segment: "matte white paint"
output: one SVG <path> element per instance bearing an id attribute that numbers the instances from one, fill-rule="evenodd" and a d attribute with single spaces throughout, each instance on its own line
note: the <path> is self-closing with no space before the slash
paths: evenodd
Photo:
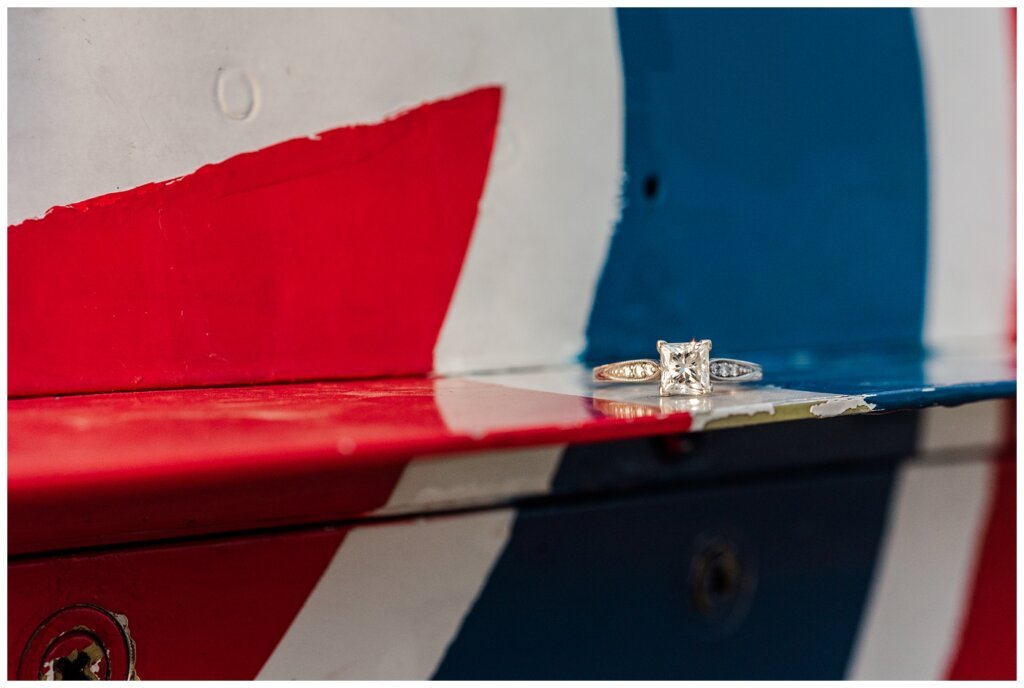
<path id="1" fill-rule="evenodd" d="M 994 338 L 965 340 L 957 340 L 953 343 L 934 348 L 924 361 L 925 376 L 928 383 L 934 387 L 954 384 L 996 382 L 1014 380 L 1016 376 L 1014 356 L 1015 346 L 1008 338 L 1002 336 Z"/>
<path id="2" fill-rule="evenodd" d="M 490 433 L 510 429 L 514 430 L 532 426 L 548 426 L 552 421 L 552 404 L 557 408 L 557 417 L 570 424 L 582 424 L 593 418 L 589 400 L 579 395 L 569 393 L 566 398 L 546 398 L 540 395 L 531 395 L 527 403 L 515 402 L 515 413 L 505 411 L 510 401 L 502 389 L 484 402 L 479 394 L 447 394 L 439 389 L 435 395 L 436 406 L 446 426 L 451 432 L 478 438 Z M 504 383 L 506 377 L 516 381 L 519 377 L 532 378 L 533 374 L 527 371 L 507 375 L 461 375 L 456 378 L 492 384 L 499 386 L 537 391 L 552 391 L 544 388 Z"/>
<path id="3" fill-rule="evenodd" d="M 377 515 L 430 511 L 486 505 L 500 504 L 510 499 L 548 494 L 565 445 L 554 445 L 513 449 L 505 449 L 449 455 L 441 455 L 412 461 L 406 466 L 387 503 L 377 511 Z"/>
<path id="4" fill-rule="evenodd" d="M 544 11 L 519 32 L 505 31 L 499 35 L 515 44 L 502 53 L 506 100 L 495 157 L 468 254 L 435 350 L 435 368 L 441 372 L 470 371 L 568 362 L 585 349 L 585 329 L 618 214 L 624 152 L 624 116 L 621 56 L 613 7 L 597 10 Z M 508 19 L 499 15 L 495 19 L 499 26 Z"/>
<path id="5" fill-rule="evenodd" d="M 9 223 L 42 214 L 50 207 L 185 174 L 235 154 L 347 124 L 374 122 L 398 111 L 484 85 L 500 84 L 504 94 L 496 145 L 475 231 L 436 349 L 436 368 L 451 371 L 567 361 L 581 351 L 594 291 L 617 215 L 623 155 L 622 75 L 614 8 L 571 10 L 523 9 L 164 10 L 14 9 L 9 12 Z"/>
<path id="6" fill-rule="evenodd" d="M 1007 9 L 978 9 L 929 8 L 913 10 L 922 60 L 926 102 L 929 169 L 929 244 L 925 331 L 926 344 L 937 344 L 947 340 L 975 336 L 1006 336 L 1011 315 L 1010 300 L 1013 288 L 1013 173 L 1014 166 L 1011 63 L 1015 56 L 1010 43 L 1010 22 Z"/>
<path id="7" fill-rule="evenodd" d="M 319 582 L 258 675 L 258 679 L 413 679 L 426 680 L 433 674 L 509 538 L 515 514 L 511 509 L 359 527 L 348 533 Z"/>
<path id="8" fill-rule="evenodd" d="M 941 459 L 948 451 L 953 453 L 981 449 L 994 452 L 1003 438 L 1006 423 L 1011 419 L 1007 409 L 1010 400 L 999 399 L 967 404 L 952 408 L 940 407 L 928 408 L 923 411 L 917 450 L 927 455 L 931 454 Z"/>

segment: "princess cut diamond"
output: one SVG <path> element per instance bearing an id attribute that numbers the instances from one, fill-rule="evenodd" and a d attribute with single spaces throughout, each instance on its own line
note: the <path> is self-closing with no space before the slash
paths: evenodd
<path id="1" fill-rule="evenodd" d="M 710 360 L 711 340 L 694 340 L 688 343 L 670 343 L 659 340 L 658 345 L 661 365 L 660 396 L 687 395 L 701 395 L 710 394 L 712 387 L 710 377 Z"/>

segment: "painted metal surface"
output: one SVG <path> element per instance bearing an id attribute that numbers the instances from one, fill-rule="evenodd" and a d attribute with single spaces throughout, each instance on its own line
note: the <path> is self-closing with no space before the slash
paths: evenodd
<path id="1" fill-rule="evenodd" d="M 497 124 L 501 91 L 487 88 L 421 107 L 377 125 L 336 129 L 293 140 L 207 166 L 190 175 L 51 210 L 45 217 L 9 228 L 10 286 L 8 321 L 11 333 L 9 395 L 17 396 L 291 380 L 425 373 L 432 369 L 432 354 L 475 222 Z"/>
<path id="2" fill-rule="evenodd" d="M 1014 394 L 1013 360 L 996 348 L 935 358 L 928 363 L 899 356 L 889 360 L 877 386 L 847 377 L 859 367 L 857 358 L 836 358 L 832 368 L 819 358 L 810 369 L 789 373 L 813 391 L 765 385 L 747 389 L 721 387 L 711 398 L 659 397 L 656 384 L 603 386 L 588 381 L 589 371 L 579 366 L 475 377 L 399 378 L 343 382 L 144 392 L 10 400 L 8 404 L 10 545 L 12 553 L 63 549 L 125 541 L 358 516 L 383 506 L 405 464 L 455 452 L 600 441 L 745 425 L 967 402 Z M 781 366 L 773 374 L 787 379 Z"/>
<path id="3" fill-rule="evenodd" d="M 596 294 L 588 330 L 588 361 L 618 360 L 656 340 L 684 331 L 715 340 L 717 354 L 762 348 L 787 349 L 919 340 L 923 321 L 927 236 L 927 175 L 921 70 L 911 13 L 905 10 L 670 10 L 622 9 L 619 13 L 626 91 L 626 202 Z M 872 280 L 884 275 L 886 289 L 871 289 Z"/>
<path id="4" fill-rule="evenodd" d="M 654 497 L 638 502 L 609 502 L 566 509 L 529 511 L 520 515 L 501 557 L 437 671 L 437 678 L 464 679 L 498 678 L 609 679 L 841 678 L 870 580 L 892 474 L 884 472 L 810 481 L 770 482 Z M 704 613 L 695 604 L 691 567 L 707 541 L 725 541 L 738 548 L 742 581 L 719 583 L 719 611 Z"/>
<path id="5" fill-rule="evenodd" d="M 1015 333 L 1014 285 L 1015 187 L 1016 11 L 981 12 L 959 9 L 916 8 L 914 12 L 916 34 L 921 55 L 927 112 L 929 196 L 928 271 L 924 337 L 930 346 L 968 335 L 1003 335 Z M 986 102 L 989 107 L 977 108 L 971 103 Z"/>
<path id="6" fill-rule="evenodd" d="M 155 678 L 522 676 L 631 676 L 1006 677 L 1013 674 L 1014 450 L 994 408 L 1016 391 L 1012 316 L 1012 35 L 1002 10 L 841 11 L 402 11 L 13 10 L 11 17 L 11 331 L 9 424 L 10 674 L 29 634 L 56 609 L 83 602 L 126 613 L 140 641 L 139 674 Z M 581 364 L 648 354 L 655 339 L 715 338 L 716 351 L 763 362 L 767 384 L 698 400 L 658 398 L 655 386 L 595 387 Z M 725 560 L 722 591 L 698 574 Z"/>
<path id="7" fill-rule="evenodd" d="M 11 78 L 10 157 L 13 165 L 9 224 L 41 215 L 49 208 L 188 174 L 206 164 L 341 126 L 376 122 L 395 113 L 486 86 L 499 85 L 504 93 L 494 154 L 471 239 L 451 301 L 434 352 L 433 366 L 444 372 L 567 361 L 582 350 L 592 296 L 618 212 L 623 126 L 621 61 L 614 10 L 488 9 L 209 10 L 180 8 L 173 10 L 13 10 L 11 14 Z M 242 121 L 224 114 L 215 89 L 225 70 L 246 75 L 258 94 L 258 106 Z M 456 247 L 436 242 L 435 251 L 453 258 Z M 281 231 L 301 233 L 301 226 L 287 221 Z M 310 320 L 322 320 L 332 314 L 315 312 Z M 413 236 L 421 226 L 412 222 L 406 229 Z M 411 266 L 395 264 L 395 274 Z"/>
<path id="8" fill-rule="evenodd" d="M 85 602 L 126 614 L 136 640 L 138 673 L 149 678 L 404 678 L 501 676 L 746 677 L 1008 676 L 1012 672 L 1013 586 L 987 577 L 1012 565 L 1013 438 L 1006 434 L 1013 410 L 1003 401 L 963 407 L 742 428 L 693 435 L 694 447 L 655 446 L 650 439 L 570 447 L 549 474 L 552 485 L 530 501 L 463 513 L 134 546 L 57 556 L 18 557 L 10 566 L 10 672 L 27 637 L 53 608 Z M 698 566 L 722 542 L 736 554 L 736 573 L 708 589 Z M 893 594 L 910 614 L 894 614 Z M 621 479 L 647 472 L 647 483 Z"/>
<path id="9" fill-rule="evenodd" d="M 624 358 L 649 341 L 710 336 L 722 356 L 769 348 L 812 353 L 857 341 L 873 347 L 945 345 L 960 338 L 1005 336 L 1012 283 L 1010 48 L 1005 12 L 976 10 L 756 11 L 421 12 L 15 11 L 12 134 L 14 225 L 10 230 L 12 392 L 26 394 L 372 376 L 416 371 L 465 372 Z M 295 137 L 309 152 L 328 147 L 304 138 L 493 85 L 505 93 L 495 123 L 493 160 L 486 135 L 443 147 L 443 157 L 425 162 L 422 137 L 398 143 L 373 168 L 371 195 L 351 175 L 315 198 L 240 169 Z M 112 230 L 109 221 L 54 227 L 75 214 L 60 206 L 95 207 L 111 192 L 180 177 Z M 187 35 L 196 50 L 163 50 L 170 68 L 122 59 L 126 26 L 134 49 Z M 198 226 L 174 222 L 174 200 L 183 183 L 218 206 Z M 328 90 L 313 87 L 340 63 L 374 65 Z M 180 257 L 174 247 L 198 237 L 221 269 Z M 396 134 L 392 124 L 351 129 L 350 139 Z M 391 355 L 396 331 L 408 331 L 409 355 Z M 210 170 L 236 170 L 230 197 Z M 132 252 L 124 235 L 157 238 Z M 296 298 L 301 275 L 321 286 Z M 170 107 L 157 94 L 190 94 Z M 37 222 L 22 222 L 54 205 L 59 209 Z M 424 38 L 442 26 L 451 42 Z M 403 67 L 429 64 L 430 79 Z M 275 317 L 254 317 L 254 301 Z M 97 137 L 80 128 L 101 121 Z M 66 243 L 74 253 L 46 252 Z M 241 16 L 251 32 L 236 31 Z"/>

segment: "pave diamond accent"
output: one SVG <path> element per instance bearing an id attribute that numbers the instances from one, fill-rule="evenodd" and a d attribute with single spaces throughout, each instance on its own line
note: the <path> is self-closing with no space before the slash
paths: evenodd
<path id="1" fill-rule="evenodd" d="M 717 377 L 726 378 L 731 378 L 749 374 L 753 372 L 753 369 L 736 363 L 715 361 L 711 366 L 711 374 Z"/>
<path id="2" fill-rule="evenodd" d="M 595 371 L 595 379 L 602 381 L 631 382 L 641 382 L 657 379 L 660 369 L 656 361 L 644 359 L 638 360 L 626 361 L 599 367 Z"/>
<path id="3" fill-rule="evenodd" d="M 734 381 L 743 382 L 760 380 L 762 375 L 759 367 L 744 361 L 732 359 L 716 359 L 711 361 L 710 368 L 711 377 L 713 381 L 729 382 Z"/>
<path id="4" fill-rule="evenodd" d="M 659 340 L 658 347 L 661 363 L 660 396 L 689 395 L 705 395 L 710 393 L 712 388 L 710 376 L 710 360 L 711 340 L 694 340 L 687 343 L 670 343 Z"/>

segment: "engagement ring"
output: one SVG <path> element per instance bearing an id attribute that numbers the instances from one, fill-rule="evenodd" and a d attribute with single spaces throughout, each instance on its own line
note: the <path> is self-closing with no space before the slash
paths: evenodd
<path id="1" fill-rule="evenodd" d="M 693 340 L 686 343 L 657 342 L 660 361 L 641 359 L 618 362 L 595 367 L 593 371 L 593 380 L 600 382 L 623 382 L 630 383 L 654 381 L 660 379 L 660 396 L 686 395 L 691 396 L 702 396 L 712 393 L 712 382 L 735 383 L 760 381 L 763 375 L 761 365 L 734 359 L 710 358 L 711 340 Z"/>

